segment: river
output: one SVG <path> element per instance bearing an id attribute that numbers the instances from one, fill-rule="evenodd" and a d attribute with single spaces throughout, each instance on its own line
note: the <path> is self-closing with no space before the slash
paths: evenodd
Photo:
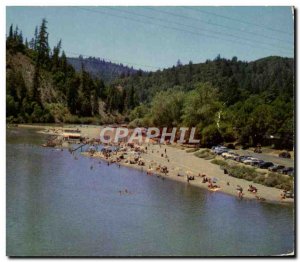
<path id="1" fill-rule="evenodd" d="M 77 155 L 77 161 L 68 151 L 50 148 L 43 148 L 39 145 L 44 141 L 45 136 L 31 129 L 12 128 L 7 130 L 6 163 L 7 216 L 6 220 L 7 234 L 7 256 L 236 256 L 275 255 L 292 252 L 294 244 L 294 216 L 293 207 L 238 199 L 232 196 L 200 189 L 187 184 L 161 179 L 154 176 L 148 176 L 143 172 L 125 167 L 119 167 L 114 164 L 108 166 L 105 162 Z M 124 193 L 125 188 L 129 193 Z"/>

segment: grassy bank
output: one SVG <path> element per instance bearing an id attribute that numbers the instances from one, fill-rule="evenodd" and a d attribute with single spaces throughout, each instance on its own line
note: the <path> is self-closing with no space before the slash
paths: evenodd
<path id="1" fill-rule="evenodd" d="M 206 160 L 210 160 L 215 158 L 215 155 L 211 153 L 210 149 L 203 149 L 199 150 L 193 154 L 197 157 L 202 158 Z"/>
<path id="2" fill-rule="evenodd" d="M 227 170 L 229 176 L 250 181 L 270 187 L 274 187 L 279 189 L 288 190 L 292 190 L 294 181 L 292 177 L 275 173 L 267 172 L 269 171 L 261 172 L 258 171 L 254 168 L 241 165 L 230 164 L 226 161 L 218 159 L 213 159 L 211 162 L 220 166 L 222 169 Z"/>

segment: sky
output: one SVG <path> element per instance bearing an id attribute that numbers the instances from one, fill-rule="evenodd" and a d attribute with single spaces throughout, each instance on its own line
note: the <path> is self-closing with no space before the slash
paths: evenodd
<path id="1" fill-rule="evenodd" d="M 10 24 L 17 25 L 22 32 L 25 40 L 26 36 L 29 41 L 33 36 L 35 27 L 40 24 L 42 19 L 46 18 L 48 22 L 49 42 L 51 48 L 62 38 L 62 48 L 69 57 L 77 57 L 81 54 L 85 57 L 91 56 L 149 71 L 171 67 L 179 60 L 184 64 L 190 61 L 194 63 L 204 62 L 208 59 L 214 59 L 218 54 L 222 57 L 231 59 L 234 55 L 243 61 L 251 61 L 273 55 L 288 57 L 294 57 L 294 22 L 291 7 L 169 7 L 97 7 L 93 6 L 71 7 L 20 7 L 12 6 L 6 8 L 6 28 L 7 34 Z"/>

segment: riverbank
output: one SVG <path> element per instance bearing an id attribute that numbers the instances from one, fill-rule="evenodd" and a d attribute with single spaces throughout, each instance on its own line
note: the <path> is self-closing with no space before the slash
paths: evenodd
<path id="1" fill-rule="evenodd" d="M 262 201 L 276 203 L 293 203 L 294 199 L 281 199 L 282 190 L 276 188 L 268 187 L 241 179 L 238 179 L 227 175 L 222 171 L 218 165 L 212 164 L 209 160 L 205 160 L 197 157 L 192 153 L 188 153 L 184 150 L 165 145 L 148 144 L 146 153 L 141 153 L 141 157 L 146 165 L 141 166 L 137 164 L 126 163 L 125 160 L 119 160 L 116 164 L 138 169 L 165 179 L 169 179 L 185 183 L 189 183 L 190 185 L 209 190 L 208 183 L 203 183 L 203 176 L 215 181 L 214 185 L 218 186 L 218 188 L 213 190 L 238 197 L 237 187 L 243 187 L 243 199 L 250 199 L 258 201 Z M 115 162 L 117 157 L 113 155 L 109 158 L 106 158 L 102 153 L 98 152 L 91 154 L 87 152 L 83 153 L 84 156 L 90 156 L 106 160 L 106 161 Z M 167 174 L 155 170 L 159 166 L 165 166 L 168 170 Z M 258 191 L 257 193 L 252 193 L 247 190 L 250 184 L 256 187 Z M 187 176 L 194 176 L 194 180 L 187 181 Z"/>
<path id="2" fill-rule="evenodd" d="M 190 185 L 209 190 L 208 183 L 203 183 L 203 176 L 215 181 L 214 185 L 219 187 L 214 190 L 234 196 L 238 197 L 237 187 L 243 187 L 243 199 L 251 199 L 259 201 L 263 201 L 277 203 L 287 203 L 291 204 L 295 201 L 292 199 L 281 199 L 282 190 L 273 187 L 269 187 L 233 177 L 227 175 L 221 170 L 219 166 L 212 163 L 208 160 L 196 157 L 193 153 L 188 153 L 184 149 L 172 146 L 153 144 L 147 144 L 147 151 L 140 154 L 146 164 L 143 166 L 136 164 L 125 163 L 125 160 L 121 160 L 118 164 L 145 171 L 146 173 L 151 168 L 150 172 L 161 177 L 185 183 L 189 183 Z M 56 134 L 62 132 L 63 129 L 68 128 L 78 128 L 82 133 L 84 137 L 95 138 L 99 137 L 100 129 L 102 127 L 97 126 L 79 125 L 65 125 L 61 126 L 41 125 L 19 125 L 20 128 L 31 128 L 44 129 L 38 132 L 46 134 Z M 156 166 L 166 166 L 169 172 L 165 174 L 155 171 Z M 92 156 L 110 161 L 113 160 L 115 161 L 114 157 L 107 159 L 100 153 L 96 153 Z M 256 194 L 247 191 L 250 184 L 256 187 L 258 191 Z M 194 176 L 194 180 L 187 181 L 187 176 Z M 83 153 L 84 155 L 89 156 L 89 153 Z"/>

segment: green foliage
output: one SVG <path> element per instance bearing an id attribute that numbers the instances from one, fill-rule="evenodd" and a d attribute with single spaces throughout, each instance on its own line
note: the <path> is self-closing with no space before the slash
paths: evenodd
<path id="1" fill-rule="evenodd" d="M 8 54 L 12 56 L 22 51 L 25 54 L 31 59 L 35 69 L 31 71 L 32 80 L 30 85 L 28 79 L 25 83 L 24 74 L 28 78 L 27 73 L 16 67 L 12 64 L 8 64 L 7 79 L 7 117 L 13 117 L 14 121 L 27 122 L 51 122 L 53 121 L 60 122 L 64 121 L 66 115 L 77 114 L 80 116 L 91 117 L 100 113 L 99 108 L 99 98 L 106 99 L 108 98 L 104 95 L 106 87 L 100 79 L 94 79 L 82 68 L 81 74 L 76 74 L 72 66 L 68 65 L 66 56 L 63 50 L 61 54 L 61 39 L 53 49 L 52 55 L 50 55 L 50 49 L 48 41 L 47 22 L 44 18 L 39 28 L 36 28 L 34 36 L 29 44 L 23 42 L 21 33 L 19 33 L 17 27 L 14 32 L 12 25 L 9 34 L 6 40 Z M 53 88 L 42 95 L 44 88 L 49 89 L 49 85 Z M 118 110 L 119 104 L 114 106 Z"/>
<path id="2" fill-rule="evenodd" d="M 169 91 L 163 91 L 156 94 L 151 104 L 151 109 L 149 114 L 151 119 L 152 124 L 159 127 L 167 126 L 168 127 L 178 126 L 181 122 L 181 114 L 184 104 L 184 93 L 180 91 L 167 90 Z"/>
<path id="3" fill-rule="evenodd" d="M 199 148 L 190 148 L 185 151 L 188 153 L 193 153 L 199 150 L 197 149 Z"/>
<path id="4" fill-rule="evenodd" d="M 214 123 L 215 124 L 211 124 L 203 128 L 201 132 L 201 144 L 206 145 L 215 145 L 220 143 L 224 140 L 223 139 L 219 130 L 216 124 Z"/>
<path id="5" fill-rule="evenodd" d="M 131 111 L 129 115 L 129 119 L 132 121 L 136 119 L 144 118 L 149 111 L 148 106 L 144 104 L 142 104 L 136 107 Z"/>
<path id="6" fill-rule="evenodd" d="M 33 102 L 33 113 L 31 114 L 31 118 L 32 122 L 39 123 L 37 122 L 42 122 L 41 120 L 43 116 L 43 111 L 41 107 L 37 103 Z"/>
<path id="7" fill-rule="evenodd" d="M 127 116 L 133 126 L 139 125 L 164 127 L 182 126 L 197 127 L 196 137 L 200 139 L 202 146 L 209 146 L 225 142 L 238 142 L 255 146 L 258 142 L 263 145 L 273 145 L 277 148 L 293 149 L 294 141 L 294 84 L 294 60 L 289 58 L 269 57 L 248 63 L 240 61 L 235 57 L 230 60 L 224 59 L 219 55 L 212 61 L 208 60 L 204 63 L 183 65 L 179 62 L 171 68 L 148 73 L 142 71 L 129 70 L 109 85 L 105 85 L 103 81 L 91 76 L 91 64 L 87 65 L 81 57 L 80 73 L 76 73 L 73 67 L 69 65 L 60 40 L 53 48 L 51 53 L 48 38 L 47 20 L 43 19 L 41 25 L 35 29 L 33 38 L 29 42 L 23 39 L 22 32 L 16 27 L 11 26 L 6 40 L 7 56 L 7 118 L 14 122 L 77 121 L 83 118 L 87 121 L 120 122 Z M 28 72 L 12 63 L 9 58 L 21 54 L 31 61 L 30 81 L 28 77 Z M 85 63 L 89 70 L 84 67 Z M 88 60 L 94 61 L 92 57 Z"/>
<path id="8" fill-rule="evenodd" d="M 277 57 L 269 57 L 249 63 L 240 61 L 235 57 L 231 60 L 223 59 L 219 56 L 213 61 L 207 61 L 201 64 L 190 63 L 184 66 L 179 63 L 176 67 L 142 75 L 129 77 L 116 80 L 115 84 L 124 87 L 126 91 L 134 86 L 140 103 L 152 104 L 154 116 L 152 120 L 160 126 L 173 124 L 165 107 L 166 103 L 162 97 L 168 97 L 170 90 L 183 92 L 185 101 L 180 115 L 181 121 L 175 125 L 197 126 L 202 144 L 208 146 L 221 142 L 232 142 L 236 140 L 243 144 L 255 145 L 259 143 L 265 145 L 275 144 L 276 147 L 284 147 L 291 148 L 293 144 L 293 95 L 293 79 L 294 75 L 293 66 L 293 59 Z M 277 137 L 276 141 L 270 139 L 270 136 Z"/>
<path id="9" fill-rule="evenodd" d="M 144 122 L 143 119 L 137 118 L 135 119 L 128 124 L 128 127 L 131 128 L 141 127 L 144 126 Z"/>
<path id="10" fill-rule="evenodd" d="M 223 167 L 227 167 L 228 165 L 229 164 L 225 161 L 220 159 L 215 159 L 211 161 L 211 163 L 222 166 Z"/>
<path id="11" fill-rule="evenodd" d="M 230 165 L 224 160 L 215 159 L 211 161 L 214 164 L 220 165 L 222 169 L 226 168 L 228 172 L 229 175 L 240 179 L 244 179 L 252 182 L 264 185 L 270 187 L 275 187 L 281 189 L 289 190 L 293 189 L 293 184 L 294 182 L 292 177 L 285 175 L 270 173 L 265 174 L 258 172 L 257 172 L 255 168 L 249 167 L 242 165 Z"/>
<path id="12" fill-rule="evenodd" d="M 17 115 L 18 109 L 18 104 L 11 95 L 6 95 L 6 116 L 8 117 L 12 116 L 12 117 Z"/>
<path id="13" fill-rule="evenodd" d="M 37 60 L 36 62 L 38 67 L 44 67 L 48 66 L 49 58 L 49 52 L 50 50 L 48 40 L 47 24 L 47 20 L 44 18 L 42 21 L 41 26 L 40 24 L 39 32 L 38 36 L 36 40 Z"/>
<path id="14" fill-rule="evenodd" d="M 194 153 L 195 156 L 201 158 L 208 159 L 206 160 L 214 158 L 214 156 L 210 151 L 209 149 L 204 149 L 200 150 Z"/>
<path id="15" fill-rule="evenodd" d="M 12 24 L 9 29 L 9 34 L 6 41 L 6 49 L 13 53 L 22 52 L 22 54 L 25 50 L 25 47 L 23 43 L 23 40 L 22 31 L 19 32 L 18 26 L 14 29 Z"/>
<path id="16" fill-rule="evenodd" d="M 182 119 L 185 126 L 192 127 L 197 126 L 201 129 L 212 123 L 216 122 L 217 113 L 221 107 L 221 105 L 218 99 L 218 94 L 216 89 L 212 87 L 212 85 L 208 83 L 198 84 L 193 91 L 188 92 L 186 96 L 183 111 Z"/>

